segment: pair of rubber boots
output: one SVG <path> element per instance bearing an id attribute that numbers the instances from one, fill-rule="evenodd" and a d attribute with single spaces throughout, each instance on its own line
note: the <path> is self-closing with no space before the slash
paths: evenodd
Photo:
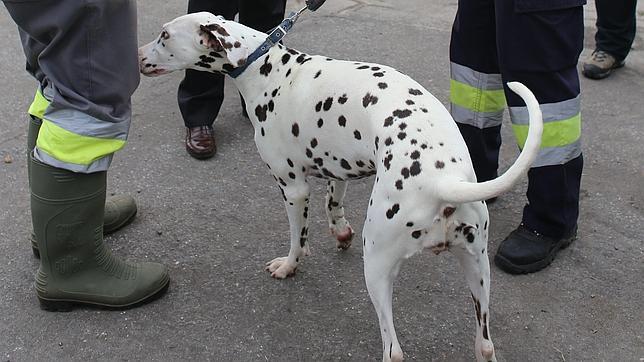
<path id="1" fill-rule="evenodd" d="M 79 305 L 90 305 L 117 309 L 133 307 L 155 299 L 166 291 L 169 284 L 169 275 L 166 267 L 156 263 L 133 263 L 124 261 L 113 255 L 103 242 L 103 232 L 112 232 L 129 223 L 136 215 L 136 205 L 130 197 L 117 197 L 106 200 L 106 171 L 87 174 L 76 173 L 44 164 L 35 159 L 32 153 L 41 123 L 39 119 L 32 117 L 29 127 L 28 140 L 28 169 L 31 194 L 31 209 L 33 226 L 32 243 L 34 254 L 40 257 L 40 266 L 36 276 L 36 292 L 42 309 L 53 311 L 68 311 Z"/>

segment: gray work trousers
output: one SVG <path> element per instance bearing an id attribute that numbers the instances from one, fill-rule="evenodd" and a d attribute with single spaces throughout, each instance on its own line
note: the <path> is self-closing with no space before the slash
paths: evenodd
<path id="1" fill-rule="evenodd" d="M 104 171 L 109 167 L 114 152 L 122 147 L 127 139 L 131 118 L 131 97 L 139 83 L 137 45 L 136 0 L 3 0 L 4 5 L 18 27 L 26 59 L 27 69 L 40 83 L 40 91 L 49 103 L 42 116 L 49 126 L 41 130 L 34 155 L 37 159 L 52 166 L 85 173 Z"/>

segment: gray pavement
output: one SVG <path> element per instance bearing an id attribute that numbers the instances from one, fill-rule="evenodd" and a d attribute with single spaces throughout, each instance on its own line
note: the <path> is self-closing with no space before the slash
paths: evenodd
<path id="1" fill-rule="evenodd" d="M 109 191 L 135 195 L 139 204 L 138 218 L 126 229 L 106 239 L 117 255 L 164 262 L 171 267 L 172 284 L 167 296 L 147 306 L 127 311 L 78 310 L 60 315 L 39 310 L 31 282 L 38 263 L 32 256 L 27 240 L 30 223 L 25 151 L 26 135 L 26 110 L 37 84 L 23 70 L 23 57 L 15 28 L 3 7 L 0 11 L 0 74 L 2 94 L 0 122 L 0 361 L 64 360 L 173 360 L 258 361 L 380 360 L 379 326 L 364 284 L 360 242 L 346 252 L 337 252 L 327 230 L 323 207 L 323 182 L 314 181 L 310 237 L 313 255 L 305 260 L 294 278 L 278 282 L 263 271 L 264 262 L 288 252 L 288 225 L 281 197 L 253 145 L 251 124 L 242 118 L 237 93 L 231 86 L 215 128 L 220 152 L 210 161 L 192 160 L 183 149 L 184 131 L 175 100 L 180 74 L 143 80 L 134 98 L 134 119 L 127 147 L 116 156 L 109 177 Z M 501 361 L 641 361 L 644 356 L 643 278 L 644 274 L 644 145 L 644 57 L 643 8 L 640 4 L 638 36 L 626 67 L 602 82 L 582 79 L 585 165 L 578 240 L 547 269 L 534 275 L 510 276 L 493 267 L 491 334 Z M 412 76 L 447 105 L 448 93 L 448 47 L 450 26 L 456 6 L 456 0 L 329 0 L 318 13 L 305 15 L 287 40 L 288 45 L 309 53 L 388 64 Z M 462 273 L 452 255 L 424 253 L 411 258 L 402 269 L 395 288 L 394 311 L 398 334 L 407 360 L 473 361 L 474 313 Z M 523 181 L 491 207 L 491 257 L 500 239 L 513 229 L 520 219 L 526 185 Z M 156 35 L 161 24 L 183 13 L 186 1 L 139 1 L 140 43 L 146 42 Z M 350 183 L 346 202 L 348 218 L 360 231 L 373 178 Z M 509 127 L 503 129 L 507 143 L 502 150 L 504 168 L 513 161 L 517 153 Z M 593 48 L 594 10 L 587 6 L 586 56 Z M 289 3 L 295 9 L 302 0 Z"/>

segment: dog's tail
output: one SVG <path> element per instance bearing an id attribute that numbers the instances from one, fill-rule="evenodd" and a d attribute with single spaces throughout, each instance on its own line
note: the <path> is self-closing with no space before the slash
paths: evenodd
<path id="1" fill-rule="evenodd" d="M 511 188 L 516 182 L 530 167 L 536 158 L 540 147 L 543 124 L 542 115 L 537 101 L 533 93 L 525 86 L 521 83 L 517 82 L 509 82 L 508 87 L 514 92 L 520 96 L 526 104 L 529 115 L 529 128 L 526 142 L 521 153 L 513 165 L 502 175 L 492 180 L 480 183 L 475 183 L 459 180 L 447 177 L 437 182 L 436 187 L 437 196 L 448 203 L 461 203 L 486 200 L 497 196 Z"/>

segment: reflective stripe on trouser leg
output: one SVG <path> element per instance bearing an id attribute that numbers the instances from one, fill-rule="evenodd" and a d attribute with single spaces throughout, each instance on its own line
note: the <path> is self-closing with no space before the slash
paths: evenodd
<path id="1" fill-rule="evenodd" d="M 544 128 L 542 138 L 541 147 L 539 154 L 532 167 L 536 167 L 563 164 L 577 157 L 581 154 L 581 128 L 580 96 L 574 98 L 555 103 L 540 104 L 543 116 Z M 510 107 L 510 115 L 513 123 L 512 127 L 520 149 L 522 149 L 527 137 L 529 120 L 529 115 L 525 106 Z"/>
<path id="2" fill-rule="evenodd" d="M 100 120 L 78 111 L 70 109 L 57 110 L 52 108 L 50 103 L 39 89 L 29 109 L 29 114 L 43 120 L 39 133 L 34 151 L 34 157 L 40 161 L 55 167 L 62 168 L 76 172 L 88 173 L 107 170 L 111 162 L 113 153 L 124 147 L 126 140 L 129 126 L 129 122 L 119 123 L 111 123 Z"/>
<path id="3" fill-rule="evenodd" d="M 500 131 L 505 103 L 501 78 L 501 74 L 479 72 L 451 61 L 450 68 L 451 72 L 450 91 L 450 110 L 468 147 L 478 181 L 485 181 L 494 179 L 497 175 L 499 152 L 501 141 Z"/>

